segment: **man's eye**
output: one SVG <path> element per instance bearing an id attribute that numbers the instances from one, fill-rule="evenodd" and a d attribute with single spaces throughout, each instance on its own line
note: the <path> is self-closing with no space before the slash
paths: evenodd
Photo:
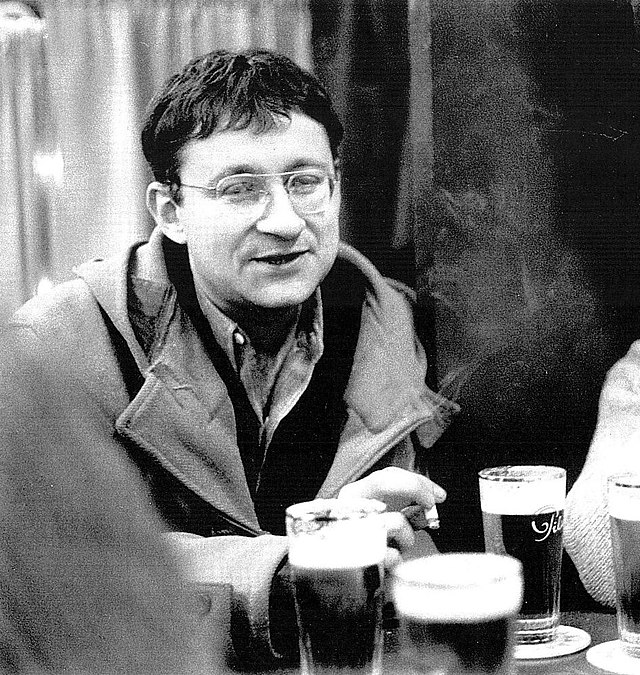
<path id="1" fill-rule="evenodd" d="M 323 178 L 316 174 L 298 174 L 291 177 L 289 184 L 290 189 L 297 191 L 308 191 L 313 190 L 323 183 Z"/>
<path id="2" fill-rule="evenodd" d="M 260 186 L 258 182 L 253 180 L 242 180 L 227 183 L 219 188 L 219 195 L 222 197 L 235 198 L 250 197 L 254 196 L 260 192 Z"/>

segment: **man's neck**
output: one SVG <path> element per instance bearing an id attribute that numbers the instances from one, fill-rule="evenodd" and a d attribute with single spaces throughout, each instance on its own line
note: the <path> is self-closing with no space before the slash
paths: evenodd
<path id="1" fill-rule="evenodd" d="M 232 321 L 236 323 L 248 336 L 254 349 L 267 355 L 277 353 L 286 340 L 298 319 L 300 306 L 296 305 L 289 307 L 272 309 L 255 307 L 247 307 L 223 308 L 216 305 L 207 294 L 195 283 L 197 300 L 207 317 L 206 302 L 214 305 Z"/>
<path id="2" fill-rule="evenodd" d="M 286 340 L 298 319 L 300 306 L 273 309 L 252 308 L 227 314 L 246 332 L 255 350 L 267 354 L 276 354 Z"/>

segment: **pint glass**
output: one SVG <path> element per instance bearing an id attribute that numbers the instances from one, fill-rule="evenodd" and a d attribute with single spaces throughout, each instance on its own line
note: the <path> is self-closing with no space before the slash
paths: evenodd
<path id="1" fill-rule="evenodd" d="M 386 551 L 386 528 L 381 515 L 387 507 L 382 502 L 366 499 L 320 499 L 294 505 L 287 509 L 287 533 L 289 541 L 289 563 L 291 568 L 298 624 L 301 667 L 303 675 L 339 674 L 380 675 L 383 641 L 382 628 L 383 586 L 384 573 L 383 564 Z"/>
<path id="2" fill-rule="evenodd" d="M 395 610 L 400 622 L 400 653 L 398 667 L 394 674 L 410 675 L 426 673 L 442 675 L 469 675 L 509 673 L 513 646 L 513 625 L 522 601 L 522 586 L 521 563 L 512 557 L 478 553 L 450 553 L 415 559 L 402 563 L 393 570 L 391 584 Z"/>
<path id="3" fill-rule="evenodd" d="M 560 613 L 559 609 L 562 551 L 562 537 L 566 488 L 566 473 L 563 468 L 547 466 L 502 466 L 479 471 L 480 498 L 482 511 L 485 546 L 487 552 L 510 555 L 521 561 L 523 567 L 524 599 L 516 625 L 516 640 L 518 644 L 544 643 L 553 640 L 559 623 Z"/>
<path id="4" fill-rule="evenodd" d="M 640 658 L 640 474 L 626 474 L 610 476 L 608 480 L 608 507 L 610 518 L 615 578 L 618 631 L 622 647 L 630 655 Z"/>

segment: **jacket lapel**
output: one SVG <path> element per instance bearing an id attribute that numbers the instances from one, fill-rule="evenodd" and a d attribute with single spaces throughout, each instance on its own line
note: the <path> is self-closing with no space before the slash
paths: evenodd
<path id="1" fill-rule="evenodd" d="M 150 247 L 144 247 L 136 261 L 136 275 L 133 286 L 145 289 L 136 296 L 145 304 L 140 305 L 139 317 L 152 317 L 154 338 L 147 348 L 148 367 L 144 370 L 145 384 L 116 422 L 116 427 L 120 433 L 133 440 L 153 455 L 163 466 L 197 494 L 228 517 L 255 533 L 260 530 L 247 483 L 237 442 L 233 407 L 224 384 L 207 354 L 205 346 L 189 317 L 178 304 L 175 289 L 168 285 L 160 241 L 152 239 Z M 150 284 L 156 286 L 158 292 L 151 292 Z"/>
<path id="2" fill-rule="evenodd" d="M 208 401 L 206 408 L 200 401 L 192 384 L 184 381 L 165 364 L 157 363 L 151 369 L 140 392 L 117 420 L 116 427 L 118 431 L 151 453 L 163 466 L 197 494 L 221 512 L 253 532 L 260 530 L 246 481 L 235 438 L 233 409 L 222 383 L 216 400 Z"/>
<path id="3" fill-rule="evenodd" d="M 427 364 L 424 351 L 415 338 L 412 303 L 409 289 L 388 284 L 374 269 L 367 275 L 370 285 L 363 309 L 361 326 L 351 375 L 344 395 L 349 417 L 342 433 L 336 458 L 318 496 L 331 496 L 346 484 L 363 476 L 401 441 L 411 442 L 407 437 L 413 430 L 418 430 L 422 447 L 429 448 L 444 431 L 458 406 L 430 390 L 425 383 Z M 341 253 L 362 268 L 372 266 L 352 249 L 342 246 Z M 397 465 L 413 469 L 412 461 L 398 461 Z"/>

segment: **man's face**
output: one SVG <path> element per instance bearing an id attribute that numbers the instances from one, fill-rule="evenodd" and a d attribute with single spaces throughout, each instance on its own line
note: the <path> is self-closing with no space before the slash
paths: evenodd
<path id="1" fill-rule="evenodd" d="M 263 211 L 250 218 L 204 191 L 185 187 L 181 189 L 182 197 L 175 213 L 176 223 L 183 232 L 196 285 L 220 308 L 231 315 L 251 307 L 277 309 L 299 304 L 311 295 L 333 265 L 337 252 L 339 233 L 338 218 L 340 197 L 337 185 L 325 210 L 317 213 L 299 215 L 294 209 L 280 179 L 270 179 L 268 200 Z M 180 183 L 215 187 L 220 179 L 235 174 L 254 174 L 276 173 L 319 167 L 335 177 L 334 163 L 327 134 L 323 126 L 303 113 L 293 112 L 290 120 L 283 118 L 271 129 L 258 133 L 253 129 L 217 131 L 207 138 L 189 141 L 181 152 Z"/>

